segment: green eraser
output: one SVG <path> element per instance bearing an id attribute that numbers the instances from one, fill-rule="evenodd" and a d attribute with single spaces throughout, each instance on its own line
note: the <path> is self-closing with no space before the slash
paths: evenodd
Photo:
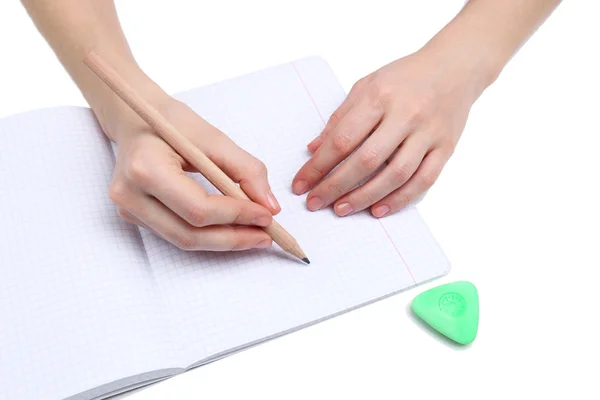
<path id="1" fill-rule="evenodd" d="M 417 295 L 412 302 L 412 309 L 421 319 L 437 331 L 454 341 L 461 344 L 469 344 L 475 339 L 478 330 L 479 316 L 479 301 L 477 289 L 472 283 L 465 281 L 458 281 L 435 287 Z"/>

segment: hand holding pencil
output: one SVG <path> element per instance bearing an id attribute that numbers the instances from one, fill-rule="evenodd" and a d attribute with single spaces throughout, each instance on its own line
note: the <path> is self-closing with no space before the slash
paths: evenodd
<path id="1" fill-rule="evenodd" d="M 262 163 L 238 147 L 222 133 L 201 118 L 185 105 L 172 99 L 173 107 L 162 113 L 131 86 L 99 55 L 92 51 L 82 61 L 148 125 L 140 124 L 141 133 L 136 137 L 137 141 L 145 140 L 145 148 L 159 150 L 134 153 L 133 163 L 125 164 L 125 171 L 120 171 L 118 156 L 116 174 L 127 181 L 116 180 L 111 187 L 111 198 L 120 206 L 119 213 L 123 218 L 152 230 L 160 236 L 186 250 L 238 250 L 270 247 L 272 239 L 287 252 L 308 263 L 308 259 L 294 238 L 272 218 L 280 209 L 268 185 L 265 168 Z M 198 184 L 184 173 L 185 169 L 198 171 L 226 196 L 207 195 Z M 213 146 L 203 150 L 182 132 L 189 133 L 200 126 L 213 135 L 207 137 L 206 132 L 197 136 Z M 128 182 L 137 184 L 140 191 L 146 191 L 135 207 L 130 207 L 135 196 Z M 127 155 L 130 147 L 136 144 L 126 140 L 124 151 Z M 166 158 L 159 164 L 154 156 L 162 153 Z M 216 153 L 214 148 L 220 146 L 221 153 Z M 217 162 L 213 161 L 206 153 L 210 154 Z"/>

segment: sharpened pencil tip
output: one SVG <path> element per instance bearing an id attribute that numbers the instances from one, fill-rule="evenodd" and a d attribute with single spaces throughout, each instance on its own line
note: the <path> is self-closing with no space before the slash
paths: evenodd
<path id="1" fill-rule="evenodd" d="M 310 260 L 309 259 L 305 257 L 305 258 L 302 259 L 302 262 L 303 260 L 306 264 L 310 264 Z"/>

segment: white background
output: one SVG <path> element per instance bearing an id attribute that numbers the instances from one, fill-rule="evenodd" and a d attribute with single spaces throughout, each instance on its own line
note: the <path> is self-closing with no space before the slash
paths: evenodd
<path id="1" fill-rule="evenodd" d="M 511 62 L 496 83 L 488 89 L 473 108 L 459 147 L 439 180 L 419 208 L 454 266 L 448 277 L 230 357 L 135 393 L 131 400 L 220 398 L 344 398 L 351 396 L 373 399 L 419 398 L 470 399 L 501 397 L 522 398 L 552 393 L 570 398 L 599 398 L 598 378 L 600 298 L 599 286 L 600 202 L 599 188 L 600 156 L 599 5 L 594 0 L 565 1 Z M 118 1 L 121 20 L 137 59 L 150 76 L 171 93 L 314 54 L 324 56 L 347 91 L 358 78 L 395 59 L 416 50 L 458 12 L 464 1 L 314 1 L 144 1 Z M 16 0 L 0 2 L 0 117 L 42 106 L 86 104 Z M 472 281 L 479 288 L 481 307 L 479 334 L 474 343 L 464 349 L 428 332 L 406 313 L 413 296 L 437 284 L 463 279 Z"/>

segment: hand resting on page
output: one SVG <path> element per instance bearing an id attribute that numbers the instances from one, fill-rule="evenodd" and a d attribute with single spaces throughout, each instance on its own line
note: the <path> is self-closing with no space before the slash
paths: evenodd
<path id="1" fill-rule="evenodd" d="M 332 115 L 321 134 L 307 145 L 312 156 L 299 170 L 292 183 L 293 193 L 302 194 L 308 191 L 307 206 L 312 212 L 332 205 L 337 215 L 346 216 L 369 208 L 374 217 L 383 217 L 396 212 L 415 200 L 433 185 L 453 152 L 465 125 L 469 111 L 482 89 L 479 80 L 468 71 L 440 61 L 435 55 L 421 51 L 393 62 L 361 79 L 353 86 L 346 99 Z M 366 184 L 357 185 L 370 177 Z"/>

